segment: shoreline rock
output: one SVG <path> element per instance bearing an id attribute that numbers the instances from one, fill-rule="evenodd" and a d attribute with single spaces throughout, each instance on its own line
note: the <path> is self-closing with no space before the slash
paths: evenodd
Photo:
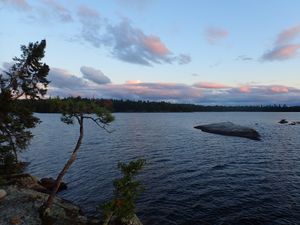
<path id="1" fill-rule="evenodd" d="M 41 186 L 45 187 L 48 191 L 52 191 L 53 187 L 54 188 L 56 180 L 51 177 L 46 177 L 48 178 L 43 178 L 38 182 Z M 67 189 L 67 184 L 65 182 L 61 182 L 59 187 L 58 192 L 62 191 Z"/>
<path id="2" fill-rule="evenodd" d="M 4 189 L 0 189 L 0 200 L 4 199 L 6 197 L 7 193 Z"/>
<path id="3" fill-rule="evenodd" d="M 14 224 L 25 224 L 38 225 L 42 224 L 61 225 L 65 224 L 66 225 L 84 225 L 91 224 L 88 219 L 88 218 L 84 216 L 81 209 L 77 206 L 58 197 L 55 198 L 53 206 L 50 213 L 49 217 L 42 220 L 39 214 L 39 209 L 41 205 L 45 202 L 49 195 L 31 189 L 21 188 L 15 185 L 5 186 L 5 188 L 7 191 L 7 196 L 1 200 L 0 209 L 0 224 L 6 225 L 13 224 L 10 222 L 14 221 L 13 225 Z M 99 220 L 98 222 L 93 224 L 101 224 Z"/>
<path id="4" fill-rule="evenodd" d="M 17 174 L 9 177 L 3 187 L 5 190 L 5 197 L 0 198 L 0 224 L 3 225 L 20 224 L 41 225 L 103 225 L 103 221 L 94 217 L 89 217 L 85 216 L 81 208 L 77 205 L 69 201 L 56 196 L 49 215 L 41 220 L 40 215 L 40 208 L 47 200 L 49 192 L 46 188 L 39 184 L 40 181 L 35 177 L 28 174 Z M 135 217 L 127 224 L 136 225 L 143 225 L 135 214 Z M 108 224 L 112 225 L 113 223 Z"/>
<path id="5" fill-rule="evenodd" d="M 257 131 L 251 128 L 244 126 L 237 125 L 231 122 L 222 122 L 220 123 L 216 123 L 204 125 L 195 126 L 194 128 L 202 130 L 204 132 L 222 135 L 229 136 L 234 136 L 246 138 L 254 140 L 261 140 L 260 135 Z"/>

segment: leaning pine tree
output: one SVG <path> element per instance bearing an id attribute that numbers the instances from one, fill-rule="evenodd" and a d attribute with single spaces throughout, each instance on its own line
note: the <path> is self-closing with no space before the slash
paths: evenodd
<path id="1" fill-rule="evenodd" d="M 110 112 L 104 108 L 93 102 L 86 102 L 80 98 L 67 99 L 63 101 L 58 101 L 59 107 L 62 113 L 62 117 L 61 119 L 63 123 L 69 124 L 73 124 L 75 123 L 79 125 L 79 136 L 77 142 L 71 155 L 69 159 L 66 163 L 63 168 L 57 176 L 55 185 L 45 204 L 42 207 L 42 212 L 43 216 L 47 216 L 50 211 L 52 205 L 56 194 L 58 190 L 64 176 L 77 157 L 78 152 L 80 148 L 84 134 L 84 121 L 89 120 L 93 121 L 96 125 L 104 129 L 109 132 L 106 128 L 107 125 L 115 119 Z"/>
<path id="2" fill-rule="evenodd" d="M 28 46 L 21 46 L 22 56 L 13 58 L 14 64 L 8 69 L 0 74 L 0 173 L 8 174 L 14 172 L 18 162 L 18 151 L 25 150 L 33 136 L 29 129 L 34 127 L 39 123 L 39 119 L 34 116 L 31 110 L 17 103 L 17 99 L 38 99 L 45 95 L 47 91 L 47 86 L 49 83 L 47 76 L 49 72 L 49 66 L 41 61 L 44 57 L 46 45 L 46 41 L 42 40 L 41 42 L 29 43 Z"/>

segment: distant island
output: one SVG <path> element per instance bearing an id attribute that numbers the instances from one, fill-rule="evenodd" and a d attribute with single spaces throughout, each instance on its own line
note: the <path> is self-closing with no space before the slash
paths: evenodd
<path id="1" fill-rule="evenodd" d="M 79 98 L 87 102 L 94 102 L 98 104 L 107 108 L 113 112 L 300 112 L 300 106 L 295 106 L 279 105 L 275 104 L 271 105 L 256 105 L 252 106 L 240 105 L 235 106 L 213 105 L 201 105 L 193 104 L 173 103 L 162 101 L 158 102 L 152 101 L 142 101 L 110 99 L 99 99 Z M 33 111 L 37 113 L 58 113 L 59 109 L 57 105 L 58 102 L 63 101 L 71 98 L 49 98 L 47 99 L 42 99 L 33 101 L 28 99 L 19 100 L 18 104 L 21 104 L 25 107 L 29 107 Z"/>

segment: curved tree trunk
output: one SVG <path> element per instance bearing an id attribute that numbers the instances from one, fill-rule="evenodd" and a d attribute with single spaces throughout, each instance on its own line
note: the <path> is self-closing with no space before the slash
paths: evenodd
<path id="1" fill-rule="evenodd" d="M 78 138 L 77 143 L 73 151 L 71 156 L 67 162 L 64 167 L 59 174 L 56 180 L 55 186 L 54 187 L 51 193 L 48 198 L 46 203 L 44 206 L 44 212 L 48 211 L 51 207 L 53 203 L 55 196 L 58 190 L 64 176 L 72 164 L 76 159 L 77 157 L 77 153 L 81 145 L 83 137 L 84 132 L 83 131 L 83 115 L 81 115 L 78 119 L 77 117 L 80 127 L 80 134 Z"/>

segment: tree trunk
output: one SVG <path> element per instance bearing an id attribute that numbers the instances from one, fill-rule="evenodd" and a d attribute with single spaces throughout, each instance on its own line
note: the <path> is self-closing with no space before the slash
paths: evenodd
<path id="1" fill-rule="evenodd" d="M 56 194 L 58 190 L 64 176 L 72 164 L 76 159 L 77 157 L 77 153 L 81 145 L 83 137 L 83 115 L 79 115 L 81 116 L 78 118 L 77 117 L 80 127 L 80 134 L 76 145 L 73 151 L 71 156 L 67 162 L 64 167 L 59 174 L 56 180 L 55 186 L 54 187 L 51 193 L 48 198 L 46 203 L 44 207 L 44 212 L 45 212 L 50 209 L 52 205 Z"/>

